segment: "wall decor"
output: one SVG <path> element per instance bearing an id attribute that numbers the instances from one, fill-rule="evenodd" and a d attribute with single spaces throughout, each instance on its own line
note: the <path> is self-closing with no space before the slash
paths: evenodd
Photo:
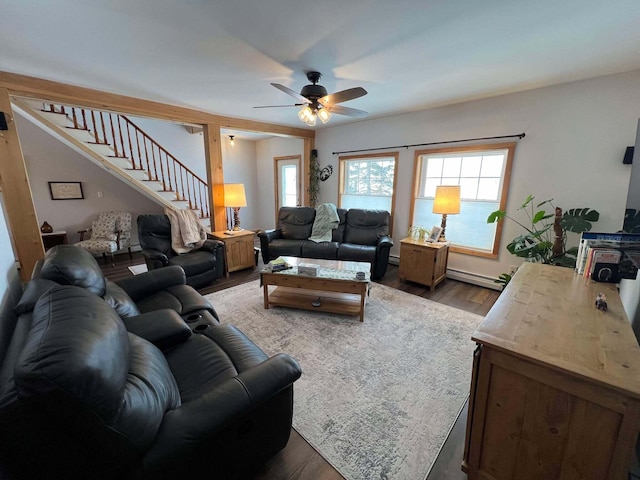
<path id="1" fill-rule="evenodd" d="M 81 182 L 48 182 L 50 190 L 51 198 L 53 200 L 63 200 L 84 199 L 83 191 Z"/>
<path id="2" fill-rule="evenodd" d="M 325 181 L 331 176 L 333 172 L 333 168 L 332 165 L 327 165 L 321 170 L 320 175 L 320 179 L 321 181 Z"/>

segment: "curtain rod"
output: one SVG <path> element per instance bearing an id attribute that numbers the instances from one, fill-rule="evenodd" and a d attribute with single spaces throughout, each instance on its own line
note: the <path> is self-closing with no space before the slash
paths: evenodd
<path id="1" fill-rule="evenodd" d="M 516 138 L 521 139 L 525 137 L 525 133 L 509 135 L 488 137 L 473 138 L 458 140 L 436 142 L 416 144 L 404 145 L 364 149 L 335 152 L 332 152 L 333 155 L 345 154 L 346 153 L 367 152 L 370 151 L 392 149 L 401 148 L 405 148 L 436 145 L 456 143 L 485 140 L 493 140 L 511 138 Z"/>

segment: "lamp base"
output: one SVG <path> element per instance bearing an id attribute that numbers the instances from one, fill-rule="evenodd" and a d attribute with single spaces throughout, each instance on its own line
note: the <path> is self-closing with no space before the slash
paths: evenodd
<path id="1" fill-rule="evenodd" d="M 238 207 L 233 207 L 234 218 L 232 231 L 238 231 L 242 230 L 240 227 L 239 212 L 240 208 Z"/>
<path id="2" fill-rule="evenodd" d="M 446 226 L 446 222 L 447 214 L 442 214 L 441 229 L 442 229 L 439 237 L 438 242 L 446 242 L 445 234 Z"/>

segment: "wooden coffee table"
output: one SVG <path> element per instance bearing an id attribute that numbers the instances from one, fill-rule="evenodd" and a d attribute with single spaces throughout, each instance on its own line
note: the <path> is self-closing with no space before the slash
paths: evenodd
<path id="1" fill-rule="evenodd" d="M 293 268 L 276 272 L 270 272 L 266 267 L 261 273 L 261 278 L 264 294 L 264 308 L 267 309 L 271 306 L 280 306 L 348 315 L 357 315 L 363 323 L 366 297 L 370 288 L 370 264 L 366 262 L 359 262 L 310 259 L 291 257 L 281 257 Z M 301 263 L 314 264 L 320 266 L 317 276 L 312 276 L 298 273 L 297 265 Z M 364 272 L 365 276 L 364 280 L 356 280 L 356 272 Z M 272 285 L 277 288 L 271 290 Z"/>

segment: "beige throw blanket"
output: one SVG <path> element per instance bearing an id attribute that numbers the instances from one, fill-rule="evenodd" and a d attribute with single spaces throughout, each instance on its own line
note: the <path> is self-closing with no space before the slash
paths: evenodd
<path id="1" fill-rule="evenodd" d="M 207 233 L 205 228 L 200 222 L 195 212 L 187 209 L 174 210 L 165 207 L 165 213 L 169 218 L 171 225 L 171 240 L 173 249 L 177 254 L 187 253 L 194 249 L 202 246 L 207 237 Z"/>
<path id="2" fill-rule="evenodd" d="M 331 241 L 332 237 L 332 230 L 338 227 L 339 223 L 339 218 L 335 204 L 325 203 L 327 204 L 322 204 L 316 207 L 316 214 L 312 228 L 312 232 L 309 240 L 319 243 L 320 242 L 324 242 Z"/>

